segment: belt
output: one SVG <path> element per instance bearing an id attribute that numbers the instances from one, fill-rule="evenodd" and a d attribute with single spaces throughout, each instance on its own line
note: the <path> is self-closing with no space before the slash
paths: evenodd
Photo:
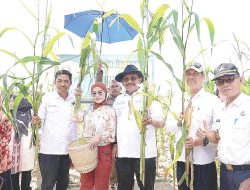
<path id="1" fill-rule="evenodd" d="M 230 165 L 222 163 L 221 162 L 221 166 L 227 169 L 227 170 L 234 171 L 243 171 L 250 170 L 250 165 Z"/>

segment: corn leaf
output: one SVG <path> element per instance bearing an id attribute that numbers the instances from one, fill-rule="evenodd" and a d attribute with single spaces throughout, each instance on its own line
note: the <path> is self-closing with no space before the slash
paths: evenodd
<path id="1" fill-rule="evenodd" d="M 15 124 L 16 122 L 16 115 L 18 107 L 18 105 L 19 105 L 21 101 L 24 96 L 22 93 L 18 93 L 17 97 L 15 99 L 13 106 L 13 114 Z"/>
<path id="2" fill-rule="evenodd" d="M 212 47 L 214 43 L 214 38 L 215 32 L 213 24 L 210 19 L 206 18 L 203 18 L 205 21 L 208 27 L 210 36 L 211 43 Z M 211 51 L 212 53 L 212 48 Z"/>
<path id="3" fill-rule="evenodd" d="M 115 11 L 117 10 L 113 9 L 104 14 L 102 18 L 104 19 L 111 15 L 113 12 L 117 12 Z"/>
<path id="4" fill-rule="evenodd" d="M 59 62 L 59 60 L 58 56 L 53 52 L 51 50 L 49 54 L 51 55 L 55 62 Z"/>
<path id="5" fill-rule="evenodd" d="M 178 18 L 178 12 L 176 10 L 172 10 L 173 14 L 174 22 L 176 28 L 177 28 Z"/>
<path id="6" fill-rule="evenodd" d="M 198 39 L 200 42 L 200 23 L 199 16 L 195 13 L 194 12 L 195 18 L 196 29 L 197 33 Z"/>
<path id="7" fill-rule="evenodd" d="M 137 53 L 138 59 L 140 66 L 141 69 L 144 70 L 144 51 L 138 50 Z M 137 48 L 139 49 L 143 49 L 143 46 L 141 38 L 139 38 L 138 41 Z"/>
<path id="8" fill-rule="evenodd" d="M 90 43 L 91 39 L 90 36 L 90 32 L 88 31 L 86 35 L 83 39 L 81 49 L 84 49 L 88 47 Z"/>
<path id="9" fill-rule="evenodd" d="M 103 8 L 103 6 L 96 0 L 95 0 L 100 7 Z"/>
<path id="10" fill-rule="evenodd" d="M 47 43 L 46 47 L 43 53 L 43 57 L 46 57 L 52 49 L 55 42 L 60 39 L 60 38 L 66 34 L 65 32 L 61 32 L 57 34 L 48 42 L 48 45 Z"/>
<path id="11" fill-rule="evenodd" d="M 136 21 L 131 15 L 127 14 L 121 14 L 120 17 L 124 18 L 128 24 L 132 27 L 139 33 L 143 36 L 143 32 L 142 29 L 141 29 Z"/>
<path id="12" fill-rule="evenodd" d="M 166 11 L 170 6 L 166 4 L 164 4 L 157 8 L 156 12 L 155 10 L 155 15 L 152 21 L 152 26 L 156 24 L 160 18 L 164 15 Z"/>
<path id="13" fill-rule="evenodd" d="M 196 58 L 197 60 L 197 57 L 199 57 L 203 52 L 207 50 L 208 49 L 202 49 L 196 57 L 190 61 L 186 64 L 186 68 L 184 68 L 185 71 L 187 67 L 188 67 L 192 64 L 190 63 L 193 63 Z"/>
<path id="14" fill-rule="evenodd" d="M 3 35 L 4 34 L 8 31 L 10 30 L 14 30 L 18 31 L 24 35 L 28 40 L 32 46 L 33 48 L 34 46 L 34 45 L 27 35 L 21 31 L 15 28 L 11 27 L 6 27 L 8 28 L 3 29 L 0 34 L 0 39 Z"/>
<path id="15" fill-rule="evenodd" d="M 19 0 L 28 12 L 38 21 L 38 18 L 27 8 L 21 0 Z"/>

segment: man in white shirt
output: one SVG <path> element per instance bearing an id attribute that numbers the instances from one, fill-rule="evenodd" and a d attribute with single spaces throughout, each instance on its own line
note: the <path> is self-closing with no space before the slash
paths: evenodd
<path id="1" fill-rule="evenodd" d="M 214 80 L 219 91 L 226 97 L 226 101 L 222 110 L 222 115 L 219 122 L 214 126 L 212 131 L 205 125 L 205 129 L 199 129 L 197 135 L 202 139 L 205 135 L 212 143 L 218 143 L 218 157 L 221 162 L 220 173 L 220 190 L 250 190 L 250 97 L 241 92 L 241 86 L 243 82 L 243 78 L 239 74 L 238 68 L 234 64 L 228 63 L 224 63 L 215 68 L 213 81 Z"/>
<path id="2" fill-rule="evenodd" d="M 39 161 L 40 169 L 42 177 L 42 190 L 52 190 L 56 183 L 56 190 L 66 190 L 68 186 L 69 180 L 69 172 L 70 160 L 68 152 L 67 147 L 69 143 L 77 138 L 77 134 L 78 124 L 73 122 L 71 119 L 71 114 L 73 110 L 74 106 L 75 100 L 74 96 L 68 91 L 72 83 L 72 75 L 69 71 L 65 70 L 60 70 L 56 72 L 54 84 L 55 84 L 57 90 L 48 95 L 44 96 L 38 112 L 38 116 L 33 116 L 32 121 L 33 126 L 41 121 L 42 121 L 41 130 L 41 135 L 39 157 Z"/>
<path id="3" fill-rule="evenodd" d="M 149 109 L 149 113 L 142 118 L 144 124 L 147 128 L 146 137 L 146 148 L 145 159 L 146 157 L 145 166 L 145 188 L 140 180 L 140 152 L 141 138 L 140 131 L 138 127 L 133 113 L 129 108 L 128 101 L 132 102 L 138 110 L 142 110 L 143 102 L 143 96 L 137 94 L 143 90 L 139 86 L 143 81 L 143 75 L 136 67 L 132 65 L 127 65 L 123 72 L 119 74 L 115 77 L 116 81 L 121 82 L 126 89 L 126 92 L 123 93 L 116 98 L 113 107 L 115 109 L 117 117 L 117 145 L 113 146 L 118 148 L 118 155 L 115 151 L 117 157 L 116 160 L 116 166 L 118 178 L 118 190 L 132 190 L 134 185 L 134 173 L 136 176 L 138 185 L 140 189 L 147 190 L 153 190 L 154 186 L 156 171 L 156 164 L 155 160 L 157 155 L 156 143 L 155 134 L 155 128 L 161 128 L 165 126 L 164 117 L 161 106 L 158 102 L 153 102 Z"/>
<path id="4" fill-rule="evenodd" d="M 204 90 L 202 87 L 202 83 L 205 78 L 205 75 L 201 64 L 194 62 L 186 69 L 185 74 L 186 81 L 188 85 L 191 95 L 191 102 L 194 109 L 192 114 L 192 118 L 191 129 L 188 137 L 187 138 L 180 157 L 177 163 L 177 180 L 180 181 L 183 176 L 185 172 L 185 164 L 186 160 L 185 155 L 185 149 L 189 148 L 193 148 L 193 152 L 190 152 L 190 160 L 194 165 L 194 190 L 217 190 L 217 177 L 215 161 L 215 144 L 209 142 L 206 138 L 202 139 L 198 139 L 196 136 L 196 132 L 203 123 L 204 119 L 210 128 L 212 128 L 212 126 L 216 121 L 216 116 L 220 110 L 220 101 L 216 96 L 206 92 Z M 176 142 L 178 142 L 182 136 L 182 132 L 176 120 L 169 115 L 167 123 L 167 130 L 176 133 Z M 179 190 L 187 190 L 191 189 L 186 185 L 186 181 L 185 179 L 179 187 Z"/>

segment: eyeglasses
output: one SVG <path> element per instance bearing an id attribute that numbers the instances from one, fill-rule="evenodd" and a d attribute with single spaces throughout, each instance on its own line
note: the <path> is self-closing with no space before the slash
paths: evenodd
<path id="1" fill-rule="evenodd" d="M 97 92 L 92 92 L 92 96 L 95 97 L 97 96 L 98 93 L 98 96 L 102 96 L 104 93 L 104 91 L 99 91 Z"/>
<path id="2" fill-rule="evenodd" d="M 134 81 L 138 78 L 140 77 L 132 77 L 130 78 L 123 78 L 122 81 L 124 82 L 128 82 L 129 80 Z"/>
<path id="3" fill-rule="evenodd" d="M 232 75 L 227 78 L 225 79 L 216 80 L 215 82 L 217 86 L 222 86 L 224 83 L 225 82 L 230 84 L 231 83 L 237 78 L 240 76 L 238 75 Z"/>
<path id="4" fill-rule="evenodd" d="M 185 72 L 185 76 L 189 77 L 190 76 L 195 76 L 195 77 L 199 75 L 201 73 L 197 72 L 192 73 L 194 74 Z"/>

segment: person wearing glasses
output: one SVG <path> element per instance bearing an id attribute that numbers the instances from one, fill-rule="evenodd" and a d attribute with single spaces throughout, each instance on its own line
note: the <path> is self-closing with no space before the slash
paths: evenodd
<path id="1" fill-rule="evenodd" d="M 100 190 L 109 190 L 110 172 L 111 172 L 112 164 L 111 145 L 115 140 L 116 118 L 114 109 L 108 106 L 106 99 L 107 95 L 107 90 L 105 84 L 98 82 L 93 84 L 91 88 L 91 93 L 94 100 L 94 103 L 92 107 L 85 106 L 82 110 L 78 110 L 75 115 L 73 114 L 72 120 L 78 122 L 84 122 L 84 129 L 79 129 L 78 133 L 80 137 L 92 137 L 92 138 L 89 144 L 90 148 L 92 149 L 96 147 L 98 148 L 98 160 L 97 167 L 93 171 L 86 173 L 81 173 L 80 186 L 80 190 L 87 190 L 91 189 Z M 75 96 L 81 96 L 81 90 L 76 88 Z"/>
<path id="2" fill-rule="evenodd" d="M 75 98 L 74 95 L 69 92 L 69 89 L 72 83 L 72 75 L 69 71 L 65 70 L 58 70 L 55 75 L 54 84 L 57 90 L 49 94 L 43 96 L 41 105 L 39 106 L 38 116 L 32 116 L 31 124 L 35 125 L 41 123 L 41 131 L 40 148 L 38 157 L 39 163 L 42 179 L 42 190 L 53 190 L 56 183 L 56 190 L 66 190 L 68 186 L 69 182 L 69 168 L 71 163 L 67 147 L 69 143 L 77 138 L 78 123 L 71 121 L 71 114 L 74 109 Z"/>
<path id="3" fill-rule="evenodd" d="M 238 69 L 233 63 L 224 63 L 215 68 L 213 81 L 214 80 L 219 91 L 226 97 L 226 101 L 222 110 L 223 113 L 217 125 L 211 130 L 205 125 L 204 129 L 199 129 L 197 136 L 201 138 L 207 137 L 212 142 L 218 144 L 218 157 L 221 162 L 220 171 L 220 190 L 249 190 L 250 188 L 250 114 L 250 97 L 247 95 L 242 93 L 241 88 L 243 81 L 243 77 L 239 73 Z"/>
<path id="4" fill-rule="evenodd" d="M 108 86 L 109 95 L 107 98 L 107 104 L 111 107 L 113 107 L 114 102 L 117 96 L 121 94 L 120 93 L 122 89 L 121 84 L 115 80 L 111 80 L 110 82 L 109 80 L 109 88 Z M 111 190 L 116 190 L 117 184 L 117 175 L 115 165 L 115 157 L 112 157 L 112 169 L 110 177 L 110 184 Z M 101 68 L 102 67 L 102 63 L 99 63 L 97 69 L 96 77 L 95 78 L 95 82 L 102 82 L 103 78 L 103 72 Z M 112 152 L 116 151 L 116 147 L 112 146 Z M 113 144 L 115 144 L 114 142 Z"/>
<path id="5" fill-rule="evenodd" d="M 115 109 L 117 117 L 117 144 L 113 146 L 118 150 L 113 152 L 116 157 L 116 165 L 118 180 L 118 190 L 132 190 L 134 185 L 134 173 L 136 176 L 138 185 L 140 189 L 153 190 L 156 176 L 156 158 L 157 154 L 155 134 L 155 128 L 163 128 L 165 124 L 163 112 L 161 106 L 157 101 L 153 101 L 148 111 L 148 115 L 145 115 L 142 119 L 144 126 L 147 127 L 146 135 L 145 166 L 145 186 L 143 187 L 140 177 L 140 157 L 141 135 L 133 113 L 129 108 L 128 102 L 131 101 L 137 109 L 142 111 L 143 103 L 143 96 L 138 94 L 142 91 L 141 84 L 144 80 L 143 74 L 133 65 L 127 65 L 122 73 L 119 73 L 115 78 L 115 80 L 122 83 L 126 90 L 125 92 L 118 96 L 115 100 L 113 107 Z"/>
<path id="6" fill-rule="evenodd" d="M 185 104 L 186 109 L 189 104 L 193 107 L 191 129 L 187 138 L 180 157 L 177 163 L 177 178 L 178 182 L 181 180 L 185 172 L 186 157 L 185 153 L 188 149 L 193 148 L 193 150 L 190 154 L 190 160 L 194 166 L 194 183 L 193 181 L 194 190 L 217 190 L 217 175 L 215 161 L 215 152 L 216 154 L 215 144 L 211 143 L 207 138 L 198 138 L 196 135 L 197 130 L 206 123 L 210 129 L 216 122 L 216 118 L 219 114 L 221 104 L 219 100 L 216 96 L 209 93 L 205 92 L 202 86 L 203 81 L 205 78 L 204 70 L 200 63 L 194 62 L 185 70 L 185 78 L 191 94 L 191 96 Z M 176 143 L 180 140 L 182 136 L 181 126 L 170 113 L 167 122 L 167 129 L 168 131 L 176 133 Z M 187 190 L 191 189 L 186 185 L 186 179 L 178 187 L 179 190 Z M 181 114 L 179 122 L 183 123 L 183 114 Z M 190 174 L 189 181 L 191 178 Z"/>

